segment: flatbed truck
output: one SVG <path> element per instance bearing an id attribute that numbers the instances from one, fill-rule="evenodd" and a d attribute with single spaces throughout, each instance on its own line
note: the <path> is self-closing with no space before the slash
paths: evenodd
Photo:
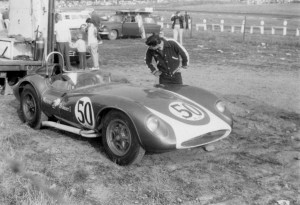
<path id="1" fill-rule="evenodd" d="M 22 0 L 23 7 L 21 9 L 19 5 L 20 1 L 18 0 L 9 0 L 10 12 L 10 27 L 8 31 L 4 32 L 0 32 L 0 94 L 10 94 L 11 89 L 10 87 L 17 83 L 19 79 L 30 73 L 35 71 L 38 68 L 44 65 L 46 56 L 54 50 L 53 40 L 54 42 L 54 24 L 55 0 Z M 21 58 L 16 58 L 17 52 L 14 56 L 14 43 L 26 43 L 10 36 L 21 36 L 31 40 L 32 45 L 37 45 L 38 37 L 37 39 L 39 33 L 43 33 L 42 37 L 43 37 L 43 56 L 37 60 L 34 55 L 36 51 L 36 47 L 27 49 L 25 53 L 31 52 L 30 56 L 24 55 L 24 60 L 22 60 L 22 50 L 21 53 Z"/>

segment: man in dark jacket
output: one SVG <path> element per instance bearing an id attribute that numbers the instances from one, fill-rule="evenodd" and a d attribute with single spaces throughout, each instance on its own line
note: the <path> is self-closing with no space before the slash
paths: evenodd
<path id="1" fill-rule="evenodd" d="M 182 84 L 182 78 L 180 68 L 186 69 L 189 61 L 189 56 L 185 48 L 178 43 L 174 40 L 168 40 L 163 38 L 156 34 L 152 34 L 146 41 L 146 45 L 149 46 L 146 53 L 146 63 L 152 74 L 158 77 L 159 75 L 159 84 Z M 157 69 L 152 63 L 153 57 L 157 65 Z M 181 66 L 180 65 L 180 58 L 182 59 Z"/>
<path id="2" fill-rule="evenodd" d="M 182 46 L 183 44 L 183 39 L 182 41 L 183 35 L 183 31 L 184 27 L 183 22 L 184 24 L 184 17 L 185 16 L 181 15 L 180 11 L 177 11 L 176 13 L 172 15 L 171 19 L 172 23 L 173 34 L 173 38 L 177 41 L 178 37 L 179 34 L 179 41 Z"/>
<path id="3" fill-rule="evenodd" d="M 187 11 L 185 11 L 184 19 L 185 21 L 185 26 L 186 24 L 185 29 L 192 29 L 190 28 L 191 18 Z"/>

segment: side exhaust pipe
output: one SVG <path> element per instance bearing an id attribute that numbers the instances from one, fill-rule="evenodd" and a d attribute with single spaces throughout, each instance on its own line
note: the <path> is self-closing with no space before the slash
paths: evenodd
<path id="1" fill-rule="evenodd" d="M 100 134 L 95 132 L 94 130 L 84 130 L 76 128 L 71 126 L 65 125 L 50 121 L 43 121 L 42 124 L 42 126 L 48 127 L 52 127 L 57 129 L 65 131 L 79 135 L 83 137 L 90 138 L 95 138 L 100 136 Z"/>

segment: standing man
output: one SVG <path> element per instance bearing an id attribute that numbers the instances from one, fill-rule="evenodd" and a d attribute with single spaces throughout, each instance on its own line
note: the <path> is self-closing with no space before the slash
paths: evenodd
<path id="1" fill-rule="evenodd" d="M 99 70 L 99 66 L 98 41 L 97 37 L 98 33 L 98 31 L 94 24 L 94 23 L 91 18 L 88 18 L 86 21 L 86 22 L 88 26 L 87 30 L 88 36 L 88 47 L 90 48 L 93 62 L 93 67 L 90 69 L 93 70 Z"/>
<path id="2" fill-rule="evenodd" d="M 177 42 L 173 40 L 168 40 L 156 34 L 152 34 L 146 41 L 146 45 L 149 46 L 146 53 L 146 63 L 152 74 L 159 78 L 159 84 L 182 84 L 182 78 L 180 70 L 180 58 L 182 59 L 181 66 L 183 69 L 187 69 L 187 67 L 189 60 L 189 56 L 185 48 Z M 152 61 L 153 57 L 156 62 L 157 68 L 153 65 Z"/>
<path id="3" fill-rule="evenodd" d="M 183 17 L 180 13 L 180 11 L 177 11 L 176 13 L 172 15 L 171 20 L 173 22 L 172 25 L 173 33 L 173 37 L 177 42 L 178 40 L 178 34 L 179 36 L 179 41 L 182 46 L 183 44 L 183 40 L 182 42 L 183 34 L 183 28 L 184 28 L 183 24 L 184 20 L 184 15 Z"/>
<path id="4" fill-rule="evenodd" d="M 3 10 L 2 17 L 4 24 L 5 29 L 7 29 L 8 31 L 10 22 L 9 17 L 9 10 L 7 7 L 4 12 Z"/>
<path id="5" fill-rule="evenodd" d="M 62 17 L 61 14 L 57 14 L 57 24 L 56 22 L 54 31 L 56 36 L 56 43 L 58 52 L 59 52 L 62 54 L 65 61 L 66 70 L 70 71 L 71 70 L 69 52 L 70 48 L 69 45 L 71 42 L 71 33 L 68 24 L 67 24 L 62 21 Z"/>
<path id="6" fill-rule="evenodd" d="M 185 13 L 184 18 L 186 26 L 185 28 L 186 30 L 190 29 L 191 16 L 190 18 L 190 16 L 187 12 L 186 10 Z"/>
<path id="7" fill-rule="evenodd" d="M 144 26 L 142 17 L 138 12 L 137 15 L 135 17 L 135 22 L 136 22 L 138 23 L 139 31 L 140 34 L 142 39 L 145 39 L 146 37 Z"/>

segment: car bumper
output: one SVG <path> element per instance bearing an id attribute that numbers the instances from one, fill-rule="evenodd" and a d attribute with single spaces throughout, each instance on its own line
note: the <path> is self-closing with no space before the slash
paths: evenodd
<path id="1" fill-rule="evenodd" d="M 100 35 L 108 35 L 110 33 L 107 31 L 102 31 L 104 32 L 99 32 Z"/>

